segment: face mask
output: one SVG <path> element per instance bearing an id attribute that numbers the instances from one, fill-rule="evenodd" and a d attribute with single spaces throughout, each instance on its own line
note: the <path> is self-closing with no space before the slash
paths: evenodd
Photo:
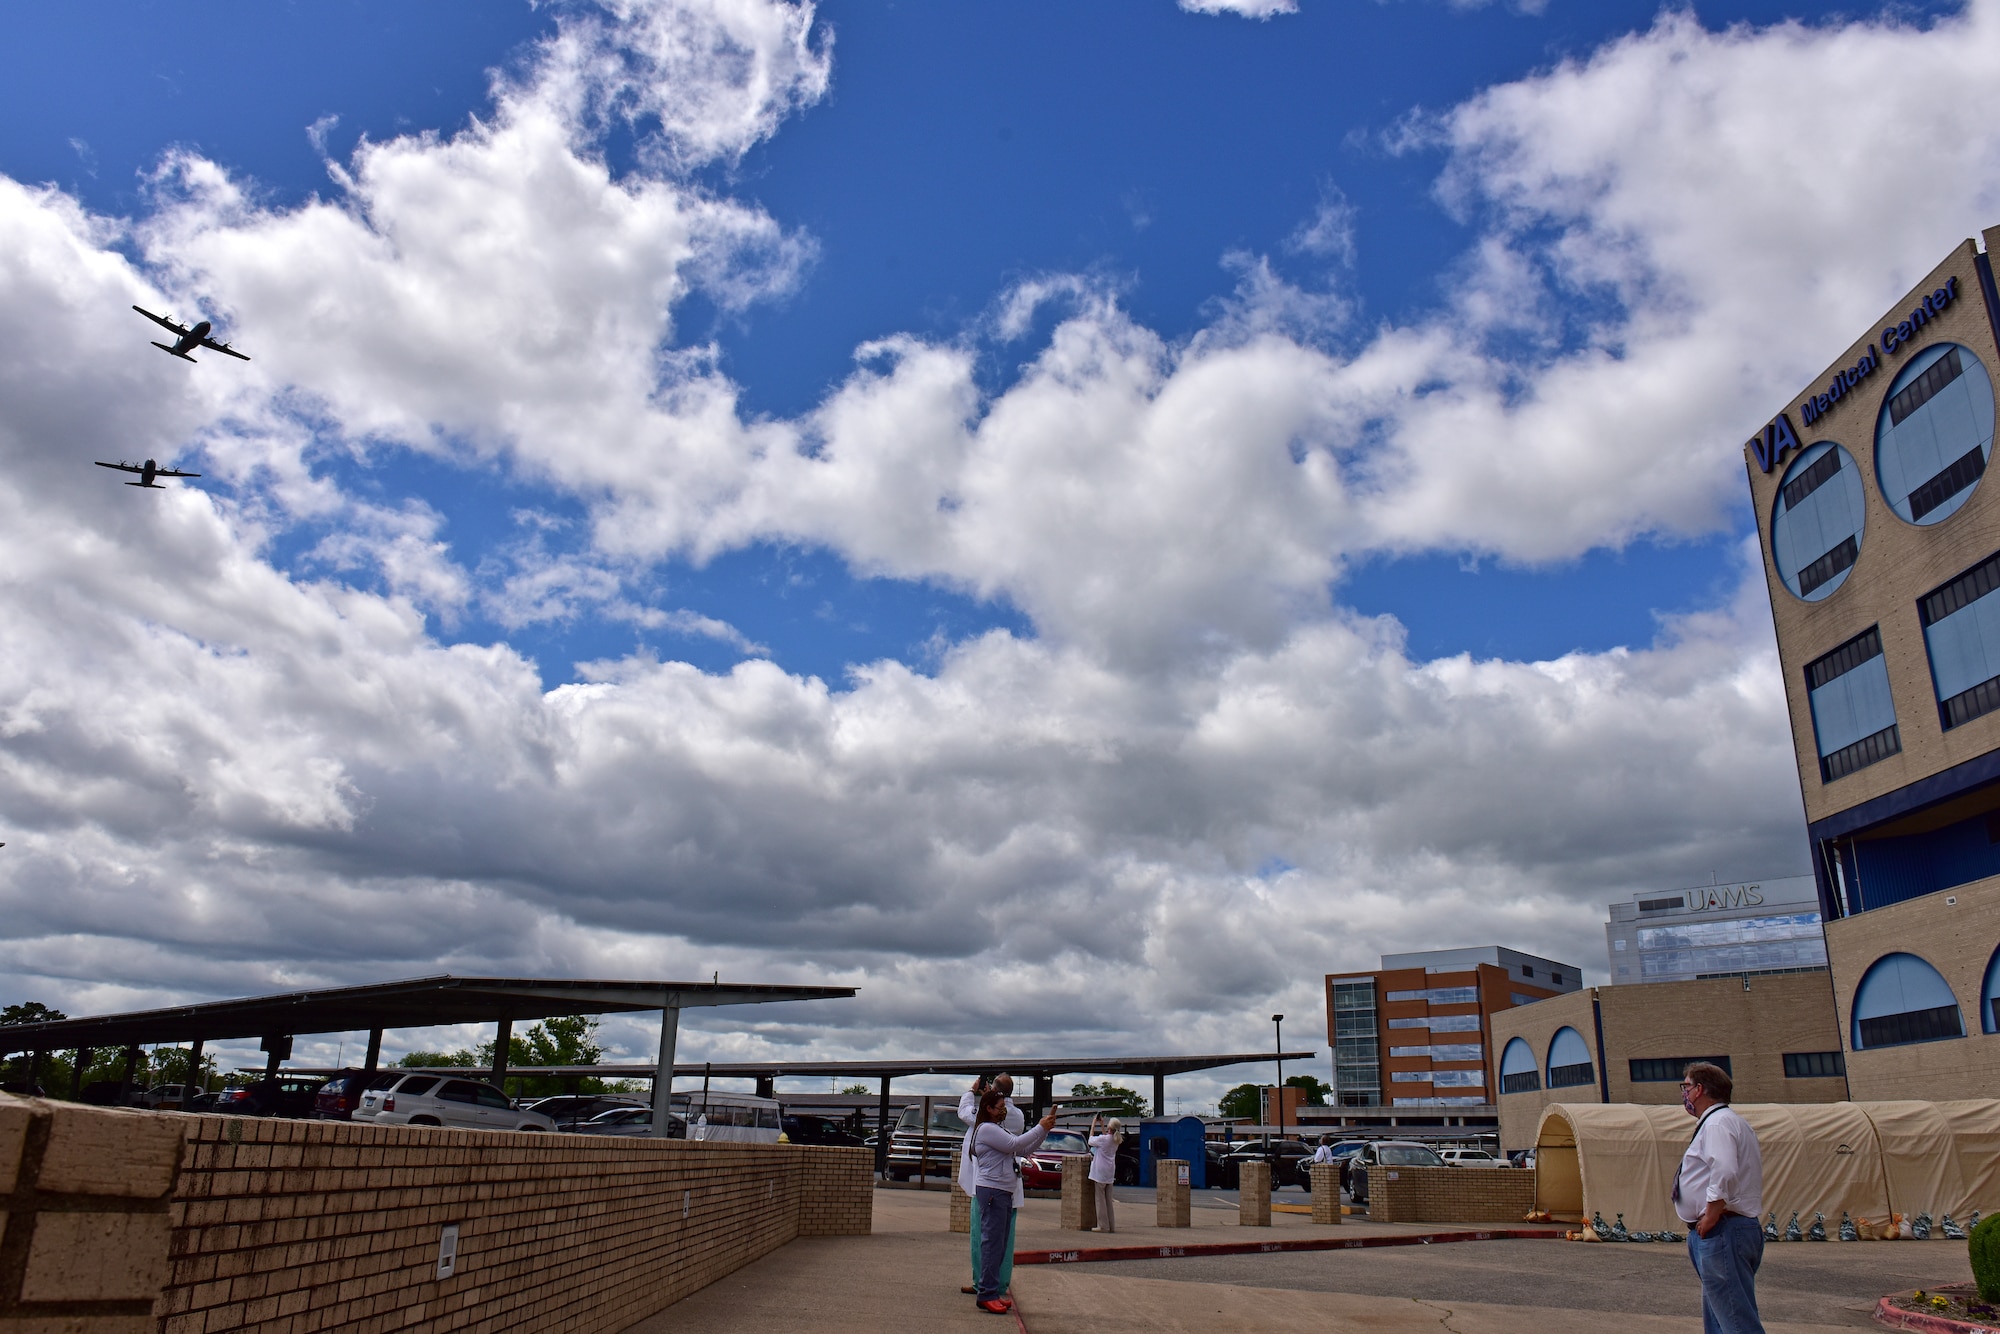
<path id="1" fill-rule="evenodd" d="M 1696 1094 L 1693 1089 L 1683 1088 L 1680 1093 L 1683 1106 L 1688 1115 L 1695 1116 L 1699 1114 L 1695 1101 Z"/>

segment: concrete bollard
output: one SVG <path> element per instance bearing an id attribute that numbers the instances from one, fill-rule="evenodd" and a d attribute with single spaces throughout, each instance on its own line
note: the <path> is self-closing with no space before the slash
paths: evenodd
<path id="1" fill-rule="evenodd" d="M 1316 1224 L 1341 1224 L 1343 1219 L 1340 1191 L 1340 1167 L 1338 1163 L 1315 1163 L 1310 1165 L 1312 1222 Z"/>
<path id="2" fill-rule="evenodd" d="M 1191 1211 L 1190 1188 L 1187 1177 L 1189 1164 L 1185 1160 L 1159 1159 L 1154 1162 L 1156 1182 L 1156 1225 L 1162 1227 L 1186 1228 L 1191 1226 Z"/>
<path id="3" fill-rule="evenodd" d="M 1064 1155 L 1061 1160 L 1062 1167 L 1061 1206 L 1061 1229 L 1091 1231 L 1097 1226 L 1095 1189 L 1088 1177 L 1090 1159 L 1088 1155 Z"/>
<path id="4" fill-rule="evenodd" d="M 1266 1162 L 1246 1162 L 1241 1166 L 1239 1174 L 1239 1225 L 1267 1227 L 1271 1226 L 1271 1165 Z"/>
<path id="5" fill-rule="evenodd" d="M 970 1234 L 973 1199 L 958 1185 L 958 1179 L 961 1154 L 953 1153 L 950 1165 L 949 1230 L 954 1233 Z"/>

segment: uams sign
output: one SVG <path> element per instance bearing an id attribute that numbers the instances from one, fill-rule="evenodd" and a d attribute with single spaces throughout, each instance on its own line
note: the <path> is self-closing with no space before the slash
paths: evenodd
<path id="1" fill-rule="evenodd" d="M 1692 890 L 1688 891 L 1688 907 L 1694 911 L 1729 909 L 1762 905 L 1764 901 L 1760 885 L 1744 885 Z"/>

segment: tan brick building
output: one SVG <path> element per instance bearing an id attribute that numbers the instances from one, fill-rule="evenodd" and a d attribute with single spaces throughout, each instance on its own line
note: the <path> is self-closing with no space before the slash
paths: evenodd
<path id="1" fill-rule="evenodd" d="M 1693 1059 L 1712 1059 L 1730 1071 L 1737 1101 L 1783 1103 L 1839 1101 L 1849 1096 L 1828 972 L 1811 972 L 1594 988 L 1495 1015 L 1491 1024 L 1501 1071 L 1498 1098 L 1501 1145 L 1509 1151 L 1532 1146 L 1543 1107 L 1556 1102 L 1677 1103 L 1683 1066 Z"/>
<path id="2" fill-rule="evenodd" d="M 2000 304 L 1989 256 L 2000 229 L 1956 248 L 1751 439 L 1744 450 L 1778 639 L 1843 1048 L 1855 1097 L 1956 1098 L 1999 1094 L 2000 967 L 2000 527 L 2000 487 L 1983 482 L 1993 446 Z"/>

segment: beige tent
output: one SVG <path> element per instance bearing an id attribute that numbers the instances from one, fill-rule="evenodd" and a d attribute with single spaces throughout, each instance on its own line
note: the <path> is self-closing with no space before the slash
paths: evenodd
<path id="1" fill-rule="evenodd" d="M 1989 1212 L 2000 1207 L 2000 1100 L 1941 1103 L 1742 1104 L 1736 1108 L 1758 1134 L 1763 1166 L 1764 1208 L 1786 1222 L 1794 1210 L 1808 1226 L 1817 1211 L 1835 1224 L 1842 1213 L 1878 1221 L 1893 1212 L 1968 1215 L 1975 1206 Z M 1629 1229 L 1684 1229 L 1671 1208 L 1672 1180 L 1694 1125 L 1679 1106 L 1556 1104 L 1545 1109 L 1537 1137 L 1537 1206 L 1565 1219 L 1583 1220 L 1598 1212 L 1609 1222 L 1622 1213 Z"/>

